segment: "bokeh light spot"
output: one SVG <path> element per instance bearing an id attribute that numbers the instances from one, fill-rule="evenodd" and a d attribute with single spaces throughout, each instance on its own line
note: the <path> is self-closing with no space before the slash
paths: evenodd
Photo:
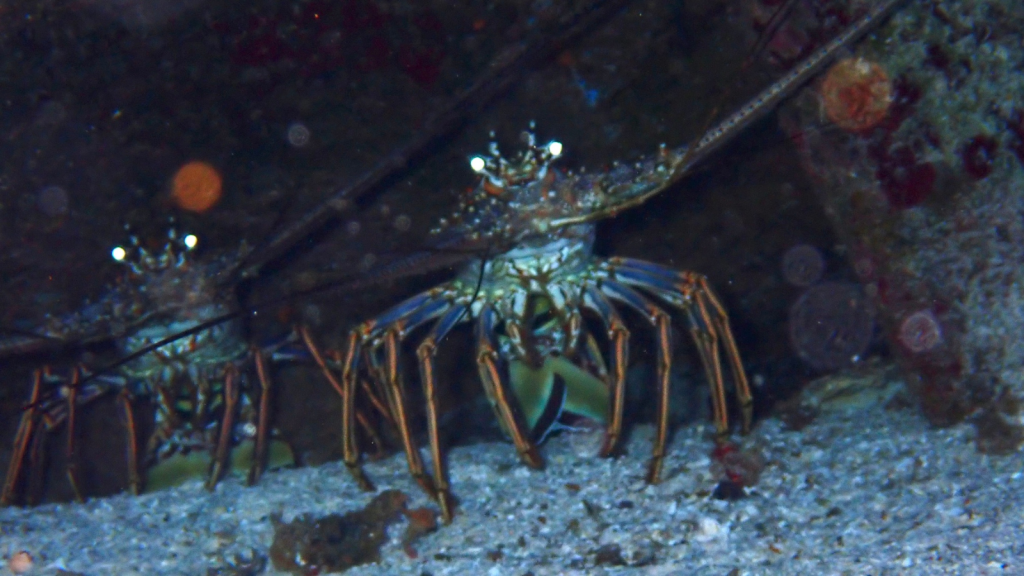
<path id="1" fill-rule="evenodd" d="M 37 198 L 37 203 L 39 210 L 48 216 L 56 218 L 67 214 L 70 204 L 69 196 L 65 190 L 58 186 L 48 186 L 39 191 Z"/>
<path id="2" fill-rule="evenodd" d="M 942 334 L 941 327 L 938 321 L 930 310 L 920 310 L 906 317 L 899 326 L 898 341 L 915 354 L 930 350 L 938 346 L 942 340 Z"/>
<path id="3" fill-rule="evenodd" d="M 172 199 L 178 207 L 184 210 L 200 213 L 205 212 L 217 204 L 222 195 L 222 178 L 215 168 L 209 164 L 201 161 L 190 161 L 181 167 L 175 174 L 172 184 Z"/>
<path id="4" fill-rule="evenodd" d="M 305 147 L 309 142 L 311 137 L 311 133 L 307 126 L 300 122 L 294 122 L 287 127 L 287 139 L 290 145 L 297 148 Z"/>
<path id="5" fill-rule="evenodd" d="M 825 264 L 821 252 L 815 247 L 805 244 L 799 244 L 788 249 L 783 256 L 782 265 L 783 276 L 787 282 L 795 286 L 806 287 L 818 281 L 824 272 Z"/>
<path id="6" fill-rule="evenodd" d="M 824 282 L 809 288 L 791 308 L 789 316 L 789 328 L 791 343 L 798 355 L 814 368 L 825 371 L 841 368 L 859 360 L 872 341 L 874 330 L 874 314 L 865 295 L 856 284 L 844 282 Z"/>

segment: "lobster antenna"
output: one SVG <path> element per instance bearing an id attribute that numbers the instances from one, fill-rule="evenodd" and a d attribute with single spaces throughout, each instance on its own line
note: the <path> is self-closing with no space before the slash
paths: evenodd
<path id="1" fill-rule="evenodd" d="M 81 385 L 101 375 L 106 374 L 132 361 L 171 343 L 198 333 L 218 325 L 247 315 L 254 314 L 260 310 L 302 297 L 334 291 L 341 292 L 350 292 L 368 287 L 383 282 L 443 268 L 466 260 L 474 252 L 468 251 L 457 251 L 454 246 L 442 245 L 437 252 L 427 251 L 420 251 L 409 256 L 388 262 L 354 279 L 337 279 L 309 288 L 292 292 L 246 306 L 210 319 L 142 347 L 127 355 L 82 377 L 79 383 Z M 448 254 L 447 258 L 437 258 L 429 259 L 431 255 L 437 253 Z M 489 257 L 491 247 L 487 246 L 484 255 L 485 262 Z M 477 287 L 479 292 L 483 278 L 481 274 Z"/>
<path id="2" fill-rule="evenodd" d="M 490 261 L 491 255 L 491 251 L 493 247 L 493 243 L 488 243 L 486 250 L 481 260 L 479 273 L 473 295 L 469 303 L 460 314 L 455 323 L 458 324 L 466 314 L 470 311 L 472 306 L 480 295 L 485 274 L 486 267 Z"/>

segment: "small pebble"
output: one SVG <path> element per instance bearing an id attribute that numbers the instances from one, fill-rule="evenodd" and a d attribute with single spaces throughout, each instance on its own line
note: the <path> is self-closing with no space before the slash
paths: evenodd
<path id="1" fill-rule="evenodd" d="M 8 567 L 11 572 L 16 575 L 24 574 L 30 571 L 33 566 L 33 557 L 28 552 L 23 550 L 12 555 L 8 562 Z"/>

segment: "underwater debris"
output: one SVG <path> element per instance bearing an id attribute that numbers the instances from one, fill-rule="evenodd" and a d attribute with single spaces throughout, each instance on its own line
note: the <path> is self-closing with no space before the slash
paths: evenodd
<path id="1" fill-rule="evenodd" d="M 293 122 L 287 127 L 286 138 L 289 144 L 295 148 L 302 148 L 309 144 L 311 137 L 311 132 L 307 126 L 300 122 Z"/>
<path id="2" fill-rule="evenodd" d="M 52 185 L 44 188 L 37 193 L 37 205 L 40 211 L 47 216 L 53 218 L 58 218 L 64 216 L 68 213 L 70 206 L 70 201 L 68 193 L 60 186 Z"/>
<path id="3" fill-rule="evenodd" d="M 903 388 L 903 380 L 896 375 L 896 366 L 881 366 L 877 358 L 867 361 L 856 369 L 829 374 L 805 384 L 799 395 L 778 404 L 775 412 L 788 430 L 797 431 L 802 430 L 820 416 L 843 412 L 847 413 L 884 406 L 891 409 L 896 403 L 906 400 L 899 394 Z"/>
<path id="4" fill-rule="evenodd" d="M 256 576 L 265 572 L 267 563 L 267 557 L 252 548 L 247 554 L 237 554 L 232 558 L 226 561 L 224 565 L 210 568 L 206 571 L 206 576 Z"/>
<path id="5" fill-rule="evenodd" d="M 418 557 L 418 553 L 412 545 L 417 540 L 421 537 L 438 529 L 437 515 L 435 511 L 425 507 L 403 510 L 409 522 L 402 538 L 403 549 L 409 557 L 414 559 Z"/>
<path id="6" fill-rule="evenodd" d="M 309 576 L 329 572 L 338 572 L 354 566 L 380 561 L 380 548 L 387 540 L 386 527 L 400 519 L 404 511 L 408 496 L 398 490 L 386 490 L 375 497 L 364 509 L 341 515 L 334 514 L 319 518 L 303 515 L 288 523 L 282 523 L 279 518 L 273 519 L 275 535 L 269 554 L 275 568 L 294 574 Z"/>
<path id="7" fill-rule="evenodd" d="M 711 497 L 718 500 L 729 501 L 734 501 L 742 499 L 747 496 L 743 486 L 739 483 L 729 480 L 721 480 L 716 486 L 712 492 Z"/>
<path id="8" fill-rule="evenodd" d="M 802 395 L 798 395 L 776 404 L 774 411 L 774 415 L 780 419 L 788 431 L 801 431 L 813 422 L 819 414 L 819 410 L 803 401 Z"/>
<path id="9" fill-rule="evenodd" d="M 881 190 L 891 207 L 898 211 L 921 205 L 934 191 L 937 174 L 936 169 L 932 163 L 920 160 L 918 153 L 911 147 L 906 145 L 900 145 L 889 150 L 879 146 L 874 152 L 878 164 L 876 175 Z"/>
<path id="10" fill-rule="evenodd" d="M 712 454 L 711 471 L 713 475 L 723 479 L 723 482 L 733 483 L 742 495 L 743 487 L 755 486 L 760 479 L 760 475 L 766 466 L 766 462 L 763 454 L 755 448 L 750 447 L 743 449 L 733 443 L 727 443 L 716 447 Z M 731 487 L 723 487 L 720 483 L 715 491 L 719 493 L 719 489 L 728 492 Z"/>
<path id="11" fill-rule="evenodd" d="M 627 563 L 622 554 L 621 547 L 617 544 L 612 543 L 603 545 L 594 551 L 594 564 L 597 566 L 626 566 Z"/>

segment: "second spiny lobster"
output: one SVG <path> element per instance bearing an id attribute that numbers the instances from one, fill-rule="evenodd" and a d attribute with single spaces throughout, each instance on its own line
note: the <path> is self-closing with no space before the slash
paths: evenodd
<path id="1" fill-rule="evenodd" d="M 284 443 L 270 440 L 270 381 L 266 360 L 284 354 L 282 343 L 262 348 L 248 344 L 240 318 L 210 325 L 186 337 L 162 343 L 167 337 L 231 314 L 238 305 L 220 295 L 214 279 L 222 263 L 193 257 L 198 240 L 194 235 L 179 236 L 172 227 L 164 247 L 150 251 L 134 236 L 130 245 L 113 249 L 112 257 L 127 266 L 127 274 L 98 301 L 73 314 L 49 319 L 43 335 L 57 341 L 91 330 L 102 321 L 120 353 L 131 358 L 110 371 L 96 373 L 80 362 L 65 377 L 45 368 L 34 371 L 30 398 L 21 418 L 0 499 L 4 505 L 16 501 L 29 463 L 38 463 L 46 433 L 64 424 L 66 431 L 67 478 L 77 498 L 83 498 L 75 461 L 76 420 L 79 407 L 107 394 L 117 394 L 125 422 L 130 490 L 134 493 L 158 483 L 157 477 L 184 474 L 189 467 L 209 466 L 207 486 L 213 488 L 232 459 L 231 449 L 251 455 L 234 459 L 251 461 L 249 483 L 257 481 L 269 456 L 272 461 L 291 461 L 290 449 Z M 156 405 L 155 427 L 141 452 L 137 445 L 138 427 L 133 405 L 136 398 L 150 398 Z"/>

